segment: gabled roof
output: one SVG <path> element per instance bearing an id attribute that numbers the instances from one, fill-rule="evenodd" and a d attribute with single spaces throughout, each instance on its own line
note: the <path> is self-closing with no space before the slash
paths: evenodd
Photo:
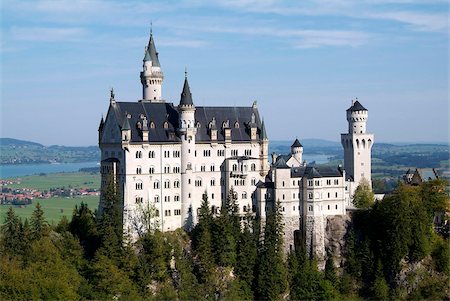
<path id="1" fill-rule="evenodd" d="M 145 62 L 146 58 L 147 58 L 148 61 L 147 52 L 149 57 L 152 62 L 152 65 L 156 67 L 160 67 L 160 65 L 158 57 L 158 53 L 156 50 L 154 41 L 152 33 L 150 33 L 150 37 L 146 53 L 144 59 Z"/>
<path id="2" fill-rule="evenodd" d="M 359 101 L 355 101 L 349 109 L 346 110 L 349 111 L 367 111 L 367 109 L 361 105 Z"/>
<path id="3" fill-rule="evenodd" d="M 191 94 L 189 85 L 187 77 L 185 77 L 185 79 L 182 94 L 181 92 L 180 104 L 178 105 L 182 106 L 184 105 L 188 105 L 192 106 L 193 105 L 192 94 Z"/>
<path id="4" fill-rule="evenodd" d="M 292 145 L 290 146 L 293 147 L 303 147 L 297 138 L 296 139 Z"/>
<path id="5" fill-rule="evenodd" d="M 142 142 L 141 132 L 136 126 L 139 121 L 143 125 L 142 115 L 146 117 L 148 124 L 148 132 L 149 142 L 175 142 L 180 141 L 176 131 L 179 129 L 179 113 L 177 107 L 170 103 L 134 102 L 115 102 L 114 105 L 110 105 L 110 109 L 114 114 L 117 121 L 117 125 L 120 127 L 124 124 L 125 114 L 130 114 L 129 123 L 131 130 L 131 142 Z M 254 114 L 260 140 L 261 138 L 261 118 L 260 120 L 258 109 L 250 106 L 248 107 L 196 107 L 195 114 L 195 119 L 197 128 L 196 141 L 200 143 L 205 142 L 211 142 L 210 130 L 208 126 L 214 119 L 217 127 L 217 142 L 224 141 L 224 137 L 223 124 L 228 122 L 231 126 L 231 141 L 252 141 L 250 129 L 244 126 L 237 128 L 232 126 L 236 121 L 242 125 L 252 119 L 250 117 Z M 162 127 L 167 121 L 167 128 Z"/>
<path id="6" fill-rule="evenodd" d="M 283 156 L 279 156 L 277 159 L 277 160 L 274 165 L 275 168 L 278 169 L 286 169 L 290 168 L 287 164 Z"/>

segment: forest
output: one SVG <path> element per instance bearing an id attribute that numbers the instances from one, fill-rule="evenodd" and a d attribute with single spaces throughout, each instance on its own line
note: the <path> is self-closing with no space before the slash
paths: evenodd
<path id="1" fill-rule="evenodd" d="M 450 251 L 448 241 L 448 230 L 437 232 L 433 224 L 437 212 L 448 212 L 447 183 L 441 180 L 433 180 L 414 187 L 401 185 L 381 201 L 374 202 L 370 191 L 362 188 L 355 193 L 355 201 L 359 209 L 352 214 L 352 221 L 346 236 L 345 257 L 339 268 L 329 256 L 323 271 L 319 271 L 316 259 L 308 257 L 301 241 L 290 254 L 284 254 L 282 212 L 276 204 L 263 222 L 249 214 L 243 218 L 238 215 L 233 193 L 224 203 L 219 214 L 212 214 L 208 200 L 204 195 L 199 214 L 199 221 L 191 231 L 181 230 L 161 233 L 150 209 L 143 215 L 138 239 L 134 242 L 123 234 L 121 205 L 116 185 L 112 182 L 104 190 L 104 209 L 100 215 L 83 204 L 75 207 L 71 219 L 64 218 L 56 225 L 49 225 L 38 203 L 30 220 L 20 220 L 11 207 L 1 227 L 0 248 L 0 299 L 5 300 L 174 300 L 435 300 L 449 300 Z"/>

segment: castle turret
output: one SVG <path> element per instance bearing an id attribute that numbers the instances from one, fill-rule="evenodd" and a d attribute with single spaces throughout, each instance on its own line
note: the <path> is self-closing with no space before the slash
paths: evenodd
<path id="1" fill-rule="evenodd" d="M 163 102 L 161 97 L 162 93 L 161 91 L 162 89 L 163 75 L 159 61 L 158 54 L 156 50 L 154 41 L 153 36 L 151 31 L 148 45 L 145 50 L 145 53 L 143 61 L 143 70 L 140 74 L 140 77 L 143 88 L 143 101 L 158 102 Z"/>
<path id="2" fill-rule="evenodd" d="M 341 134 L 341 142 L 344 149 L 344 168 L 347 174 L 347 178 L 354 182 L 350 190 L 351 195 L 364 178 L 371 187 L 371 150 L 374 140 L 374 135 L 366 132 L 366 125 L 368 117 L 368 110 L 361 105 L 359 101 L 354 101 L 349 109 L 347 109 L 348 133 Z"/>
<path id="3" fill-rule="evenodd" d="M 261 124 L 260 138 L 261 140 L 261 170 L 260 175 L 263 176 L 267 175 L 268 171 L 269 171 L 268 154 L 268 150 L 269 140 L 266 131 L 264 121 L 264 119 Z"/>
<path id="4" fill-rule="evenodd" d="M 195 163 L 195 139 L 197 130 L 195 126 L 195 113 L 196 109 L 193 102 L 186 73 L 183 89 L 178 107 L 179 119 L 179 132 L 181 140 L 181 161 L 182 201 L 182 209 L 183 223 L 186 229 L 190 230 L 196 221 L 197 209 L 200 205 L 201 200 L 196 200 L 194 197 L 194 172 L 193 168 Z"/>
<path id="5" fill-rule="evenodd" d="M 298 139 L 297 138 L 291 146 L 291 154 L 293 158 L 297 160 L 300 165 L 302 164 L 302 160 L 303 148 L 302 144 L 300 143 Z"/>

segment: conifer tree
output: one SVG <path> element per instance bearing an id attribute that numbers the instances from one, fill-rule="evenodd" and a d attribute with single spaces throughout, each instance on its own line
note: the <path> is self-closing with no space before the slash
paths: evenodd
<path id="1" fill-rule="evenodd" d="M 249 218 L 247 216 L 247 220 L 244 226 L 244 228 L 239 237 L 237 247 L 237 253 L 236 274 L 241 281 L 250 289 L 252 286 L 254 278 L 254 273 L 257 256 L 257 247 L 256 240 L 252 231 Z"/>
<path id="2" fill-rule="evenodd" d="M 68 227 L 70 232 L 79 239 L 80 243 L 84 250 L 85 256 L 88 258 L 93 258 L 95 252 L 99 246 L 97 228 L 94 214 L 88 207 L 85 203 L 82 202 L 79 207 L 76 205 L 73 212 L 72 218 L 70 222 Z"/>
<path id="3" fill-rule="evenodd" d="M 33 240 L 38 240 L 49 233 L 50 229 L 48 224 L 46 220 L 45 221 L 44 213 L 40 204 L 41 203 L 37 203 L 35 209 L 32 214 L 31 221 L 31 236 Z"/>
<path id="4" fill-rule="evenodd" d="M 256 299 L 273 300 L 279 299 L 281 295 L 286 291 L 287 285 L 287 273 L 286 266 L 283 260 L 283 228 L 280 202 L 277 203 L 274 209 L 267 212 L 266 222 L 264 230 L 264 241 L 258 255 L 259 259 L 257 272 L 256 287 Z"/>
<path id="5" fill-rule="evenodd" d="M 331 285 L 332 283 L 334 287 L 338 287 L 338 278 L 336 272 L 336 267 L 335 267 L 333 259 L 331 255 L 329 255 L 326 262 L 325 267 L 325 272 L 324 270 L 325 275 L 324 275 L 326 280 L 330 281 Z"/>
<path id="6" fill-rule="evenodd" d="M 20 220 L 15 213 L 13 207 L 9 207 L 4 223 L 1 227 L 2 235 L 2 245 L 4 252 L 10 255 L 17 255 L 18 252 L 20 252 L 22 244 L 21 229 L 22 225 Z"/>

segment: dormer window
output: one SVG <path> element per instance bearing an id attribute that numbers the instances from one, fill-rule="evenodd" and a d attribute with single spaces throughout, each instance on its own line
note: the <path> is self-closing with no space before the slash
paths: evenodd
<path id="1" fill-rule="evenodd" d="M 152 120 L 150 123 L 150 128 L 154 129 L 155 128 L 155 124 Z"/>
<path id="2" fill-rule="evenodd" d="M 239 128 L 240 126 L 238 121 L 236 121 L 234 125 L 235 128 Z"/>
<path id="3" fill-rule="evenodd" d="M 141 122 L 138 121 L 136 125 L 137 129 L 141 130 L 142 129 L 142 125 Z"/>
<path id="4" fill-rule="evenodd" d="M 196 125 L 197 128 L 200 128 L 201 126 L 200 122 L 197 122 Z"/>
<path id="5" fill-rule="evenodd" d="M 163 128 L 166 129 L 170 128 L 169 127 L 169 125 L 167 121 L 166 120 L 163 124 Z"/>

